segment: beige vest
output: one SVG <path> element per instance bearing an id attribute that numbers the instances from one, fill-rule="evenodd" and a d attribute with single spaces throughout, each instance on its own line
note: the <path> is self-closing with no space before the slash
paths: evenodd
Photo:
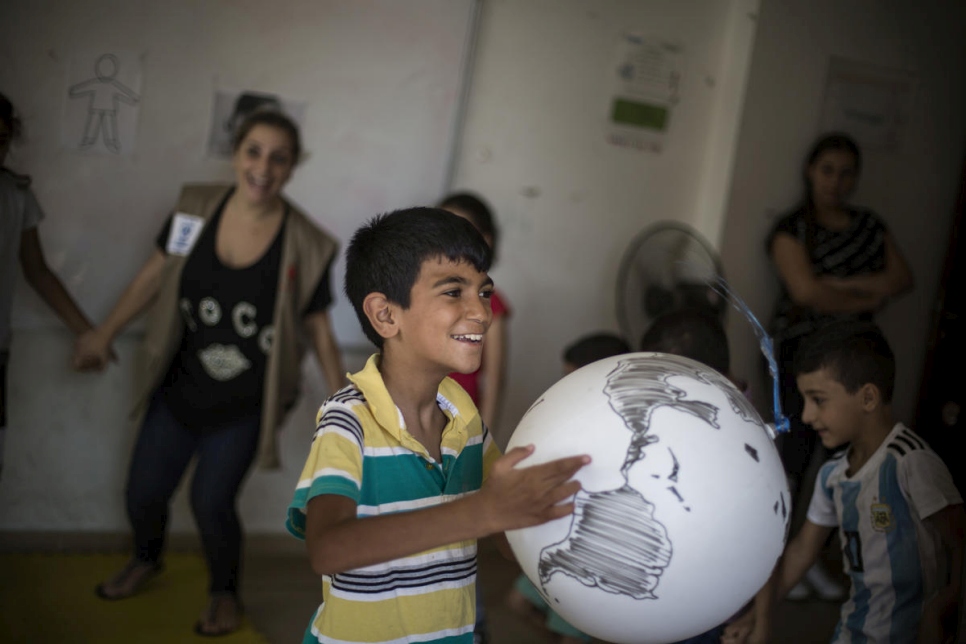
<path id="1" fill-rule="evenodd" d="M 280 467 L 277 445 L 277 433 L 286 413 L 295 403 L 298 393 L 301 360 L 306 344 L 301 312 L 314 294 L 319 281 L 338 248 L 337 242 L 319 228 L 301 211 L 286 201 L 289 211 L 284 230 L 281 264 L 273 317 L 274 337 L 266 368 L 262 406 L 260 443 L 257 462 L 260 468 L 274 469 Z M 187 256 L 168 255 L 162 273 L 160 289 L 148 314 L 143 349 L 145 365 L 131 417 L 140 425 L 154 391 L 159 387 L 181 343 L 184 327 L 178 304 L 181 275 Z M 175 211 L 200 217 L 207 223 L 231 186 L 223 184 L 187 184 L 183 188 Z"/>

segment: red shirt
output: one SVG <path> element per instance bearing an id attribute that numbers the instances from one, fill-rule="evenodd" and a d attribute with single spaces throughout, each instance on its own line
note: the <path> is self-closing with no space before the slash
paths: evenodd
<path id="1" fill-rule="evenodd" d="M 473 400 L 474 404 L 479 405 L 479 375 L 484 367 L 481 360 L 481 366 L 477 371 L 467 374 L 455 373 L 451 373 L 450 377 L 463 387 Z M 507 305 L 501 297 L 498 292 L 494 290 L 490 299 L 492 314 L 494 320 L 503 316 L 509 316 L 510 311 Z"/>

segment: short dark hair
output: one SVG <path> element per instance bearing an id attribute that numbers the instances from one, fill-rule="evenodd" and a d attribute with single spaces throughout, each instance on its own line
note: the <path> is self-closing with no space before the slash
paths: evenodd
<path id="1" fill-rule="evenodd" d="M 242 143 L 252 129 L 260 124 L 280 129 L 288 136 L 292 148 L 293 160 L 293 165 L 298 163 L 302 154 L 302 145 L 298 126 L 293 120 L 283 113 L 274 109 L 263 108 L 251 112 L 239 126 L 233 136 L 232 143 L 232 151 L 237 152 Z"/>
<path id="2" fill-rule="evenodd" d="M 492 210 L 486 202 L 478 195 L 468 192 L 459 192 L 448 195 L 441 200 L 437 207 L 446 210 L 455 209 L 468 216 L 475 227 L 485 236 L 489 236 L 492 241 L 493 251 L 495 257 L 499 233 Z"/>
<path id="3" fill-rule="evenodd" d="M 481 272 L 488 272 L 491 262 L 491 251 L 483 237 L 471 223 L 445 210 L 424 207 L 399 210 L 376 216 L 356 231 L 346 251 L 345 292 L 353 307 L 367 337 L 378 347 L 382 348 L 383 340 L 372 326 L 363 309 L 363 302 L 370 293 L 382 293 L 390 301 L 407 309 L 410 305 L 411 290 L 417 280 L 424 262 L 429 259 L 444 258 L 454 262 L 467 262 Z"/>
<path id="4" fill-rule="evenodd" d="M 614 356 L 629 353 L 631 349 L 624 339 L 614 334 L 607 332 L 599 332 L 586 335 L 581 337 L 565 348 L 563 355 L 563 360 L 577 368 L 582 367 L 597 361 Z"/>
<path id="5" fill-rule="evenodd" d="M 874 323 L 851 320 L 841 320 L 822 326 L 804 339 L 796 350 L 793 368 L 796 376 L 815 372 L 824 369 L 852 395 L 869 382 L 877 387 L 885 403 L 890 403 L 893 397 L 895 376 L 895 357 L 886 339 L 879 328 Z"/>
<path id="6" fill-rule="evenodd" d="M 730 355 L 727 337 L 720 320 L 697 309 L 682 309 L 661 315 L 653 322 L 641 338 L 641 351 L 658 352 L 691 358 L 719 372 L 723 375 L 727 375 L 730 368 Z"/>

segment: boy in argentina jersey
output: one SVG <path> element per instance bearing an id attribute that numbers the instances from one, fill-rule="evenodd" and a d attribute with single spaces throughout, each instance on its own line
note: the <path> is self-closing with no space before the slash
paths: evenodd
<path id="1" fill-rule="evenodd" d="M 756 610 L 726 631 L 724 642 L 740 641 L 753 630 L 766 639 L 769 626 L 769 604 L 777 585 L 777 598 L 782 599 L 814 562 L 833 529 L 839 528 L 845 570 L 852 582 L 849 596 L 841 608 L 840 620 L 831 639 L 837 644 L 870 643 L 906 644 L 949 641 L 955 634 L 962 570 L 965 520 L 962 500 L 943 461 L 916 433 L 893 419 L 891 404 L 895 371 L 894 355 L 880 331 L 872 323 L 838 322 L 823 328 L 804 343 L 795 361 L 796 380 L 805 400 L 803 417 L 829 449 L 849 444 L 846 452 L 826 463 L 819 473 L 805 523 L 799 534 L 789 543 L 770 583 L 756 596 Z"/>
<path id="2" fill-rule="evenodd" d="M 440 209 L 414 208 L 376 217 L 356 232 L 347 251 L 345 289 L 367 336 L 380 350 L 350 382 L 321 406 L 313 443 L 289 509 L 287 528 L 306 542 L 312 568 L 323 577 L 322 602 L 305 633 L 304 643 L 339 644 L 354 642 L 471 644 L 475 636 L 476 539 L 570 515 L 574 505 L 562 502 L 579 490 L 579 483 L 570 479 L 590 458 L 583 455 L 525 467 L 533 448 L 515 448 L 502 458 L 469 395 L 446 374 L 478 370 L 492 313 L 489 300 L 494 286 L 487 274 L 491 255 L 485 240 L 468 221 Z"/>

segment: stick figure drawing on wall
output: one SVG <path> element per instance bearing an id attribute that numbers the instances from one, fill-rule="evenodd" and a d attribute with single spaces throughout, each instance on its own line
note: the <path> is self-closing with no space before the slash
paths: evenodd
<path id="1" fill-rule="evenodd" d="M 120 153 L 121 144 L 118 132 L 117 115 L 120 101 L 135 106 L 139 100 L 139 95 L 116 79 L 119 68 L 117 57 L 109 52 L 100 56 L 95 63 L 95 77 L 70 86 L 68 95 L 72 98 L 88 97 L 88 109 L 81 147 L 88 148 L 96 143 L 100 133 L 107 148 L 114 153 Z"/>

